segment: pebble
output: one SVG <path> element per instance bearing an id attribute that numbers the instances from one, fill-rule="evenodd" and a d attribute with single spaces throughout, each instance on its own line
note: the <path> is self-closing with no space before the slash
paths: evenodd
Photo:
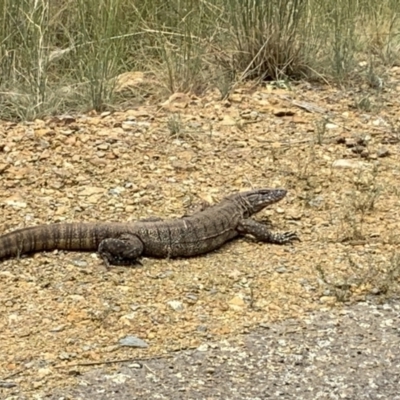
<path id="1" fill-rule="evenodd" d="M 208 351 L 209 347 L 209 345 L 205 343 L 203 344 L 202 344 L 199 346 L 198 346 L 196 350 L 200 352 L 204 352 Z"/>
<path id="2" fill-rule="evenodd" d="M 346 168 L 353 169 L 365 167 L 366 164 L 357 160 L 343 159 L 337 159 L 339 160 L 335 160 L 332 165 L 333 168 Z"/>
<path id="3" fill-rule="evenodd" d="M 386 148 L 380 148 L 377 152 L 377 157 L 381 158 L 390 156 L 390 151 Z"/>
<path id="4" fill-rule="evenodd" d="M 143 348 L 147 348 L 149 346 L 146 342 L 135 336 L 131 335 L 129 335 L 119 340 L 119 344 L 122 346 L 131 347 Z"/>
<path id="5" fill-rule="evenodd" d="M 338 126 L 332 123 L 328 123 L 325 125 L 326 129 L 337 129 L 338 127 Z"/>
<path id="6" fill-rule="evenodd" d="M 184 310 L 184 306 L 182 302 L 175 300 L 171 300 L 170 302 L 169 300 L 167 304 L 174 310 L 177 311 L 182 311 Z"/>

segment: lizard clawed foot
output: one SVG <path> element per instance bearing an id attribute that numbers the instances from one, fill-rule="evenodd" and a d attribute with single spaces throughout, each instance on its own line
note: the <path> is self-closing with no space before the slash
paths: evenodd
<path id="1" fill-rule="evenodd" d="M 294 241 L 301 241 L 301 240 L 295 232 L 289 232 L 276 233 L 276 241 L 275 243 L 279 244 L 283 244 L 290 243 Z"/>

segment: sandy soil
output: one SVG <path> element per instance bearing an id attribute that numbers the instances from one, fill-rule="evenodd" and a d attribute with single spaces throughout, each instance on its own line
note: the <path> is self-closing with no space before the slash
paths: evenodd
<path id="1" fill-rule="evenodd" d="M 150 216 L 179 217 L 202 200 L 216 202 L 226 194 L 255 187 L 285 187 L 288 191 L 287 198 L 256 217 L 270 220 L 275 230 L 295 230 L 303 241 L 287 246 L 260 244 L 247 237 L 233 241 L 217 251 L 198 258 L 169 260 L 143 259 L 143 267 L 106 269 L 96 254 L 64 252 L 40 253 L 27 258 L 2 261 L 0 271 L 0 391 L 2 399 L 49 395 L 79 382 L 80 374 L 102 363 L 166 355 L 182 349 L 194 349 L 203 344 L 251 331 L 262 324 L 278 323 L 290 319 L 300 321 L 323 307 L 334 308 L 373 296 L 379 301 L 396 298 L 398 293 L 400 257 L 398 252 L 400 203 L 398 182 L 400 171 L 398 92 L 399 69 L 393 69 L 387 88 L 379 92 L 366 88 L 350 91 L 306 84 L 285 88 L 242 86 L 227 100 L 221 101 L 215 92 L 201 98 L 177 93 L 161 105 L 154 102 L 123 112 L 54 117 L 21 124 L 6 122 L 0 123 L 0 224 L 2 232 L 42 223 L 69 221 L 132 221 Z M 118 340 L 132 335 L 148 343 L 147 349 L 122 346 Z M 360 108 L 361 94 L 368 97 L 374 108 L 370 112 Z"/>

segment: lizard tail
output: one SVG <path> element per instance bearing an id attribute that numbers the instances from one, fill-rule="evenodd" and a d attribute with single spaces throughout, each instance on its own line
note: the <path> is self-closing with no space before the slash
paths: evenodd
<path id="1" fill-rule="evenodd" d="M 110 230 L 107 224 L 81 223 L 56 223 L 54 224 L 42 225 L 15 230 L 0 237 L 0 259 L 15 257 L 28 253 L 49 250 L 61 249 L 66 250 L 97 250 L 100 241 L 106 237 Z"/>

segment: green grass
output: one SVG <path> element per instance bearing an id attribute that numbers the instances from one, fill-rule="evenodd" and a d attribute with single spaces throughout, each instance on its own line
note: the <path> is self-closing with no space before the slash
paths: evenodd
<path id="1" fill-rule="evenodd" d="M 116 107 L 125 100 L 115 96 L 116 77 L 122 72 L 139 70 L 154 73 L 161 96 L 180 91 L 201 95 L 211 88 L 218 88 L 223 98 L 228 97 L 235 84 L 244 80 L 319 80 L 333 84 L 350 85 L 366 82 L 370 85 L 381 84 L 387 69 L 399 62 L 400 44 L 400 2 L 392 0 L 382 0 L 379 4 L 372 0 L 347 1 L 302 0 L 211 0 L 207 2 L 184 0 L 169 2 L 158 0 L 146 0 L 138 2 L 82 0 L 0 0 L 0 94 L 0 117 L 4 119 L 32 119 L 45 114 L 94 109 L 99 111 Z"/>

